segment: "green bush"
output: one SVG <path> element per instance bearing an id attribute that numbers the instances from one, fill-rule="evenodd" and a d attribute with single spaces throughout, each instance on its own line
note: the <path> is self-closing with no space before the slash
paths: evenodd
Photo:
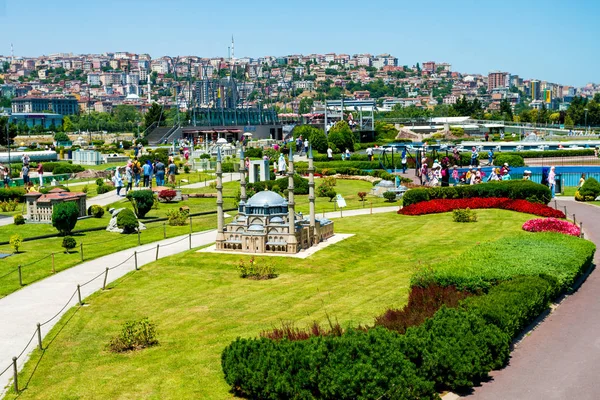
<path id="1" fill-rule="evenodd" d="M 79 215 L 79 208 L 76 202 L 71 201 L 67 201 L 69 202 L 58 203 L 53 206 L 52 220 L 52 224 L 62 235 L 66 235 L 70 233 L 74 228 L 77 222 Z"/>
<path id="2" fill-rule="evenodd" d="M 253 398 L 270 398 L 373 399 L 379 398 L 394 393 L 388 398 L 403 399 L 431 398 L 435 396 L 434 385 L 418 375 L 415 365 L 407 360 L 401 351 L 403 339 L 400 335 L 378 327 L 367 332 L 350 330 L 342 336 L 315 337 L 302 341 L 259 339 L 238 339 L 225 348 L 222 354 L 221 361 L 226 381 L 232 388 L 236 394 Z"/>
<path id="3" fill-rule="evenodd" d="M 136 191 L 130 191 L 127 195 L 127 199 L 129 199 L 133 206 L 135 213 L 138 218 L 143 218 L 151 210 L 154 203 L 154 195 L 152 191 L 148 190 L 140 190 Z"/>
<path id="4" fill-rule="evenodd" d="M 547 308 L 551 300 L 556 296 L 559 289 L 556 279 L 546 276 L 521 276 L 499 284 L 491 288 L 487 294 L 479 296 L 470 297 L 463 301 L 461 306 L 483 317 L 487 322 L 500 328 L 513 339 L 530 323 Z"/>
<path id="5" fill-rule="evenodd" d="M 134 321 L 129 321 L 123 324 L 121 331 L 118 336 L 111 340 L 109 347 L 112 352 L 122 352 L 146 348 L 158 344 L 156 325 L 147 318 Z"/>
<path id="6" fill-rule="evenodd" d="M 578 191 L 580 196 L 582 197 L 584 201 L 592 201 L 596 199 L 600 194 L 600 184 L 597 180 L 592 177 L 588 177 L 585 181 L 581 188 Z"/>
<path id="7" fill-rule="evenodd" d="M 11 187 L 13 188 L 0 188 L 0 201 L 7 201 L 16 200 L 19 202 L 23 202 L 25 193 L 26 193 L 24 189 L 16 187 Z"/>
<path id="8" fill-rule="evenodd" d="M 107 193 L 113 190 L 115 190 L 115 186 L 110 183 L 103 183 L 103 184 L 97 187 L 97 193 L 98 195 Z"/>
<path id="9" fill-rule="evenodd" d="M 21 225 L 25 224 L 25 220 L 23 216 L 24 215 L 18 214 L 16 215 L 14 215 L 13 220 L 14 224 L 17 225 Z"/>
<path id="10" fill-rule="evenodd" d="M 184 212 L 180 210 L 174 209 L 167 211 L 168 224 L 171 226 L 185 226 L 187 223 L 188 212 Z"/>
<path id="11" fill-rule="evenodd" d="M 62 247 L 65 249 L 65 253 L 69 253 L 70 250 L 76 247 L 76 241 L 73 237 L 69 236 L 65 236 L 63 239 L 62 243 Z"/>
<path id="12" fill-rule="evenodd" d="M 522 234 L 496 241 L 477 244 L 456 258 L 434 264 L 431 268 L 419 270 L 411 279 L 411 284 L 424 287 L 434 283 L 443 286 L 455 286 L 459 289 L 472 291 L 487 290 L 499 282 L 509 280 L 518 275 L 533 276 L 546 275 L 556 279 L 558 287 L 562 291 L 570 287 L 578 276 L 591 265 L 596 248 L 593 243 L 576 237 L 552 232 L 545 232 L 533 234 Z M 528 256 L 523 256 L 524 250 Z"/>
<path id="13" fill-rule="evenodd" d="M 63 132 L 56 132 L 54 135 L 54 140 L 58 142 L 66 142 L 70 141 L 70 140 L 67 134 Z"/>
<path id="14" fill-rule="evenodd" d="M 385 198 L 387 202 L 394 202 L 396 199 L 396 193 L 392 191 L 387 191 L 383 193 L 383 197 Z"/>
<path id="15" fill-rule="evenodd" d="M 274 186 L 279 187 L 283 191 L 287 191 L 288 185 L 288 177 L 285 177 L 272 181 L 257 182 L 253 184 L 247 184 L 248 190 L 252 189 L 255 193 L 266 189 L 271 191 Z M 297 174 L 295 174 L 293 180 L 294 178 L 294 194 L 300 195 L 304 194 L 308 194 L 309 189 L 308 186 L 308 180 L 304 178 Z"/>
<path id="16" fill-rule="evenodd" d="M 75 173 L 82 172 L 86 169 L 83 166 L 70 163 L 71 162 L 43 162 L 44 173 L 48 173 L 51 172 L 55 174 L 64 173 Z M 35 167 L 33 162 L 31 167 L 32 171 Z"/>
<path id="17" fill-rule="evenodd" d="M 14 253 L 19 253 L 19 249 L 22 244 L 23 240 L 22 236 L 18 234 L 14 234 L 10 236 L 9 243 L 11 247 L 14 251 Z"/>
<path id="18" fill-rule="evenodd" d="M 0 211 L 5 212 L 11 212 L 16 210 L 19 204 L 17 200 L 14 200 L 10 201 L 0 201 Z"/>
<path id="19" fill-rule="evenodd" d="M 263 156 L 263 151 L 261 148 L 257 147 L 248 147 L 250 148 L 246 148 L 244 154 L 245 157 L 254 158 L 262 158 Z"/>
<path id="20" fill-rule="evenodd" d="M 477 220 L 477 216 L 476 212 L 468 208 L 466 209 L 457 209 L 453 210 L 452 215 L 453 213 L 453 221 L 456 222 L 461 222 L 465 223 L 472 222 L 476 222 Z"/>
<path id="21" fill-rule="evenodd" d="M 562 157 L 587 156 L 594 155 L 594 149 L 580 149 L 576 150 L 556 150 L 534 151 L 507 152 L 503 152 L 500 154 L 513 155 L 517 155 L 523 158 L 543 158 Z"/>
<path id="22" fill-rule="evenodd" d="M 447 389 L 453 390 L 471 386 L 476 382 L 486 377 L 489 371 L 496 369 L 504 365 L 508 359 L 510 351 L 510 337 L 495 325 L 487 324 L 485 320 L 477 314 L 464 310 L 442 307 L 432 318 L 425 321 L 422 325 L 408 329 L 406 335 L 406 344 L 403 349 L 406 356 L 419 367 L 418 374 L 436 383 L 438 390 Z"/>
<path id="23" fill-rule="evenodd" d="M 512 181 L 505 181 L 491 182 L 474 185 L 467 185 L 451 187 L 417 188 L 411 189 L 406 192 L 403 197 L 403 205 L 406 206 L 424 201 L 436 199 L 478 198 L 502 197 L 514 199 L 529 199 L 534 197 L 544 204 L 548 204 L 551 198 L 551 193 L 549 187 L 530 181 L 514 180 Z"/>
<path id="24" fill-rule="evenodd" d="M 123 229 L 123 233 L 129 234 L 137 231 L 139 224 L 137 219 L 135 215 L 131 210 L 127 209 L 123 209 L 118 213 L 117 218 L 117 224 L 118 228 Z"/>
<path id="25" fill-rule="evenodd" d="M 313 150 L 317 151 L 320 153 L 326 153 L 327 149 L 327 137 L 322 129 L 316 127 L 312 125 L 297 125 L 292 132 L 295 139 L 302 135 L 304 140 L 308 138 Z"/>
<path id="26" fill-rule="evenodd" d="M 102 218 L 105 212 L 102 206 L 97 205 L 93 205 L 88 208 L 88 212 L 87 214 L 94 217 L 95 218 Z"/>
<path id="27" fill-rule="evenodd" d="M 498 154 L 497 156 L 496 154 L 494 161 L 494 165 L 501 166 L 505 163 L 507 163 L 511 167 L 521 167 L 525 166 L 524 158 L 520 155 L 500 154 Z"/>

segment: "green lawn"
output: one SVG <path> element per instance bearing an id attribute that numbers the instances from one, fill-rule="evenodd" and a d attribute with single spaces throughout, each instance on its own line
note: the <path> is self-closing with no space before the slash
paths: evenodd
<path id="1" fill-rule="evenodd" d="M 81 262 L 79 246 L 70 254 L 64 254 L 61 246 L 62 238 L 57 237 L 33 241 L 23 242 L 19 254 L 15 254 L 5 259 L 0 262 L 0 298 L 19 289 L 18 274 L 13 273 L 3 278 L 1 277 L 19 265 L 23 265 L 23 284 L 29 284 L 52 274 L 52 262 L 50 257 L 30 266 L 26 265 L 43 258 L 54 252 L 55 270 L 60 271 L 71 267 Z M 137 245 L 137 235 L 125 235 L 107 232 L 103 230 L 78 234 L 74 236 L 78 245 L 83 241 L 85 260 L 95 258 Z M 183 203 L 161 203 L 158 209 L 152 209 L 142 221 L 157 218 L 165 217 L 168 210 L 178 208 L 185 204 L 189 207 L 191 213 L 215 210 L 215 199 L 191 199 Z M 23 238 L 57 233 L 56 229 L 49 224 L 27 224 L 18 226 L 11 224 L 0 228 L 0 237 L 7 238 L 15 234 L 20 234 Z M 141 244 L 164 239 L 164 222 L 148 223 L 147 230 L 141 232 Z M 110 219 L 110 215 L 107 211 L 101 219 L 91 218 L 78 221 L 75 230 L 99 227 L 106 227 Z M 215 215 L 193 217 L 193 231 L 200 231 L 215 228 L 217 223 Z M 189 226 L 177 227 L 166 225 L 166 237 L 173 237 L 189 232 Z M 112 205 L 116 208 L 133 208 L 128 200 L 123 200 Z M 12 253 L 11 245 L 1 245 L 0 252 Z M 224 208 L 233 208 L 233 199 L 225 199 Z"/>
<path id="2" fill-rule="evenodd" d="M 419 266 L 456 256 L 478 242 L 522 234 L 521 225 L 532 216 L 500 210 L 479 210 L 479 222 L 471 224 L 452 223 L 451 214 L 410 217 L 391 213 L 336 219 L 336 231 L 356 235 L 303 260 L 279 257 L 259 258 L 259 262 L 273 262 L 280 276 L 272 281 L 252 281 L 240 279 L 235 267 L 241 256 L 188 252 L 158 261 L 124 277 L 110 285 L 110 290 L 93 295 L 86 300 L 89 306 L 70 310 L 44 341 L 51 346 L 42 353 L 36 350 L 20 375 L 19 382 L 28 387 L 21 393 L 21 398 L 123 398 L 177 399 L 190 398 L 215 399 L 231 398 L 220 367 L 220 355 L 223 348 L 238 336 L 253 337 L 283 320 L 293 320 L 301 327 L 313 320 L 324 322 L 327 314 L 345 326 L 372 323 L 374 316 L 391 306 L 400 307 L 406 303 L 410 276 Z M 107 345 L 124 321 L 146 317 L 157 324 L 160 346 L 125 354 L 112 354 L 107 349 Z"/>
<path id="3" fill-rule="evenodd" d="M 400 201 L 392 202 L 387 202 L 382 198 L 370 194 L 373 185 L 368 182 L 356 180 L 338 180 L 334 190 L 343 196 L 348 206 L 344 209 L 351 209 L 368 208 L 372 205 L 374 207 L 400 205 Z M 316 213 L 329 212 L 340 209 L 335 208 L 335 202 L 323 197 L 316 197 Z M 296 210 L 305 214 L 309 212 L 309 206 L 308 195 L 295 195 L 295 201 L 297 205 Z M 236 195 L 240 187 L 240 182 L 227 182 L 223 184 L 223 195 L 227 197 L 232 197 Z M 208 187 L 196 189 L 182 189 L 183 193 L 216 193 L 216 189 Z M 364 203 L 358 199 L 358 192 L 365 192 L 369 193 Z M 321 179 L 315 179 L 315 189 L 319 184 Z"/>

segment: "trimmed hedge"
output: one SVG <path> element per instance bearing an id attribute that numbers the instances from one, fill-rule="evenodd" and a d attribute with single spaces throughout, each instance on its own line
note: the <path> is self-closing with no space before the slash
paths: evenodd
<path id="1" fill-rule="evenodd" d="M 594 155 L 594 149 L 579 149 L 577 150 L 557 150 L 535 151 L 506 152 L 499 153 L 505 155 L 517 155 L 523 158 L 541 158 L 562 157 L 587 156 Z"/>
<path id="2" fill-rule="evenodd" d="M 470 297 L 463 301 L 461 306 L 483 317 L 487 322 L 500 328 L 513 339 L 530 323 L 547 308 L 552 299 L 556 297 L 560 288 L 557 280 L 549 276 L 521 276 L 494 286 L 486 295 Z"/>
<path id="3" fill-rule="evenodd" d="M 472 291 L 487 290 L 499 282 L 509 280 L 518 275 L 532 276 L 547 275 L 556 279 L 559 290 L 565 290 L 572 286 L 576 278 L 591 265 L 596 248 L 592 242 L 559 233 L 544 232 L 532 234 L 523 234 L 493 242 L 482 243 L 474 246 L 456 258 L 435 264 L 429 269 L 424 269 L 416 273 L 411 279 L 411 284 L 424 287 L 434 284 L 442 286 L 454 286 L 459 289 Z"/>
<path id="4" fill-rule="evenodd" d="M 11 187 L 7 188 L 0 188 L 0 201 L 7 201 L 16 200 L 19 202 L 23 202 L 25 193 L 26 193 L 24 188 L 16 187 L 9 188 Z"/>
<path id="5" fill-rule="evenodd" d="M 277 186 L 281 192 L 286 193 L 285 191 L 287 190 L 289 182 L 288 177 L 284 177 L 276 180 L 265 181 L 252 183 L 247 184 L 248 190 L 253 190 L 254 192 L 258 192 L 266 189 L 269 190 L 273 190 L 273 186 Z M 304 178 L 297 174 L 294 174 L 294 194 L 301 195 L 308 194 L 309 190 L 308 184 L 308 180 Z"/>
<path id="6" fill-rule="evenodd" d="M 488 198 L 493 197 L 500 198 L 521 199 L 548 204 L 551 199 L 551 193 L 548 187 L 531 181 L 517 180 L 511 181 L 501 181 L 484 183 L 476 185 L 465 185 L 448 187 L 418 188 L 411 189 L 406 192 L 403 197 L 403 205 L 407 206 L 421 202 L 436 199 L 447 199 L 472 198 L 476 197 L 481 198 Z"/>
<path id="7" fill-rule="evenodd" d="M 505 154 L 500 154 L 495 157 L 494 161 L 494 165 L 498 166 L 502 166 L 505 163 L 512 167 L 524 167 L 525 163 L 523 157 L 519 155 Z"/>

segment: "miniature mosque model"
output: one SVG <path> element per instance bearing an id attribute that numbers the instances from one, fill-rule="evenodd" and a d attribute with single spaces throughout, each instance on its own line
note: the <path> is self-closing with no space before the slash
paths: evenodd
<path id="1" fill-rule="evenodd" d="M 249 253 L 272 253 L 295 254 L 333 236 L 333 222 L 325 218 L 317 219 L 315 215 L 314 170 L 312 148 L 309 152 L 309 200 L 310 210 L 308 219 L 299 214 L 295 214 L 294 190 L 294 168 L 293 155 L 290 148 L 288 174 L 288 200 L 273 191 L 262 191 L 247 199 L 246 190 L 246 172 L 243 148 L 240 153 L 241 194 L 238 209 L 239 213 L 231 223 L 224 225 L 221 153 L 218 149 L 216 170 L 217 182 L 217 205 L 218 225 L 216 243 L 216 251 L 231 251 Z"/>

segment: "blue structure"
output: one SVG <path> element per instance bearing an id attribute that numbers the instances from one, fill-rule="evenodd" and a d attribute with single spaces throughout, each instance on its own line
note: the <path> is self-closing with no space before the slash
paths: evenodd
<path id="1" fill-rule="evenodd" d="M 50 129 L 52 126 L 57 127 L 62 126 L 63 121 L 63 117 L 61 114 L 39 113 L 14 113 L 9 116 L 9 123 L 18 125 L 24 122 L 27 126 L 31 128 L 41 125 L 46 129 Z"/>

